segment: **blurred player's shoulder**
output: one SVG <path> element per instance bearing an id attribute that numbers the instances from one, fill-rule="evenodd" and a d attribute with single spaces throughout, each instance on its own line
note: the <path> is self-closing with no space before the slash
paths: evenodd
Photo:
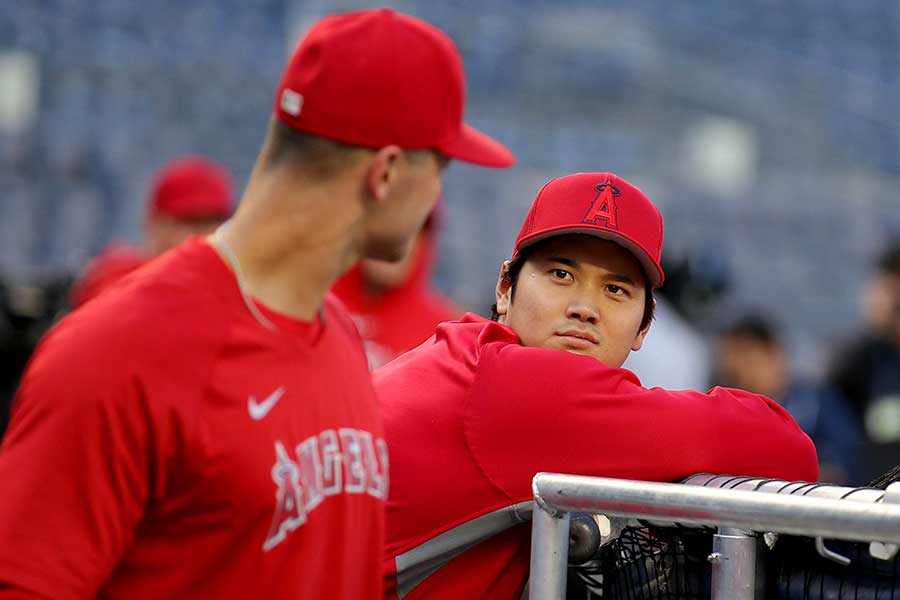
<path id="1" fill-rule="evenodd" d="M 193 351 L 222 343 L 229 331 L 230 296 L 239 294 L 232 273 L 215 252 L 203 239 L 195 238 L 154 260 L 126 276 L 122 282 L 64 318 L 47 336 L 38 347 L 37 356 L 45 355 L 51 347 L 74 355 L 78 362 L 92 361 L 123 367 L 130 363 L 143 364 L 183 360 Z"/>
<path id="2" fill-rule="evenodd" d="M 183 245 L 140 268 L 118 284 L 68 315 L 44 337 L 34 353 L 20 387 L 14 409 L 23 424 L 57 414 L 75 421 L 93 414 L 132 413 L 149 397 L 157 398 L 157 409 L 189 410 L 185 399 L 201 400 L 213 365 L 229 337 L 235 299 L 228 297 L 228 292 L 240 299 L 233 276 L 212 248 L 198 238 Z"/>
<path id="3" fill-rule="evenodd" d="M 72 306 L 77 307 L 96 297 L 126 275 L 144 265 L 148 259 L 137 248 L 123 244 L 114 244 L 109 246 L 87 264 L 79 277 L 74 283 L 69 294 L 69 299 Z"/>

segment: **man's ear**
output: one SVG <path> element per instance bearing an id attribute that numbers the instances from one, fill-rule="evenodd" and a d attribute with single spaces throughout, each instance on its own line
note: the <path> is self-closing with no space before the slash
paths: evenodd
<path id="1" fill-rule="evenodd" d="M 375 152 L 371 159 L 366 173 L 365 184 L 368 194 L 377 202 L 382 202 L 389 195 L 399 176 L 399 168 L 403 153 L 402 149 L 394 144 L 382 148 Z"/>
<path id="2" fill-rule="evenodd" d="M 495 297 L 497 308 L 497 314 L 502 317 L 507 314 L 512 300 L 511 298 L 512 286 L 511 282 L 506 276 L 509 269 L 510 261 L 506 260 L 501 265 L 495 290 Z"/>
<path id="3" fill-rule="evenodd" d="M 635 341 L 631 349 L 633 351 L 638 351 L 642 346 L 643 342 L 647 335 L 649 331 L 652 324 L 652 317 L 647 324 L 638 333 L 635 339 Z M 657 300 L 653 299 L 654 309 L 655 309 L 656 301 Z M 652 312 L 655 314 L 655 310 Z"/>

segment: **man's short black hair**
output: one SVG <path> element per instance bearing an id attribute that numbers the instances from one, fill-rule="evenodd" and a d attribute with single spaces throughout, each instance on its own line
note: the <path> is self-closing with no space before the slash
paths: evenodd
<path id="1" fill-rule="evenodd" d="M 520 251 L 516 257 L 510 260 L 509 264 L 504 274 L 503 279 L 510 284 L 510 300 L 514 298 L 515 290 L 520 273 L 524 264 L 535 250 L 544 242 L 542 241 L 527 247 Z M 652 322 L 655 314 L 655 300 L 653 294 L 653 290 L 646 273 L 641 265 L 641 270 L 644 277 L 645 287 L 645 304 L 640 329 L 643 330 Z M 496 302 L 491 305 L 491 320 L 498 321 L 500 316 L 497 310 Z"/>
<path id="2" fill-rule="evenodd" d="M 881 272 L 896 276 L 900 276 L 900 237 L 890 242 L 881 253 L 876 260 L 876 268 Z"/>
<path id="3" fill-rule="evenodd" d="M 743 315 L 734 320 L 723 328 L 720 337 L 743 338 L 754 341 L 768 348 L 774 348 L 780 345 L 780 342 L 775 323 L 770 319 L 760 313 L 752 312 Z"/>

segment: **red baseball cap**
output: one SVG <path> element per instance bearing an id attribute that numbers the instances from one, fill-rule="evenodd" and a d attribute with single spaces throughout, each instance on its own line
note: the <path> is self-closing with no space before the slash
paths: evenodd
<path id="1" fill-rule="evenodd" d="M 384 8 L 328 16 L 316 22 L 296 49 L 285 70 L 275 98 L 275 112 L 279 119 L 290 127 L 333 140 L 365 147 L 378 148 L 393 144 L 408 149 L 434 148 L 450 158 L 491 167 L 510 167 L 515 157 L 504 145 L 463 123 L 465 88 L 462 60 L 452 40 L 441 30 L 419 19 Z"/>
<path id="2" fill-rule="evenodd" d="M 227 170 L 216 162 L 200 157 L 184 157 L 167 164 L 156 176 L 152 189 L 150 200 L 149 213 L 169 216 L 179 219 L 227 219 L 234 211 L 234 198 L 232 178 Z"/>
<path id="3" fill-rule="evenodd" d="M 524 248 L 547 238 L 565 234 L 586 234 L 617 243 L 631 252 L 641 264 L 652 287 L 657 288 L 663 283 L 665 276 L 660 264 L 664 233 L 663 219 L 659 211 L 639 189 L 627 181 L 612 173 L 579 173 L 552 180 L 545 185 L 538 194 L 525 220 L 515 243 L 513 258 Z"/>

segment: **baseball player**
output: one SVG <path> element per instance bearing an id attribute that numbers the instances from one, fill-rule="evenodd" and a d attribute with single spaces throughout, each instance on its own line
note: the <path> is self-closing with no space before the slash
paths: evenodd
<path id="1" fill-rule="evenodd" d="M 139 248 L 123 244 L 112 244 L 90 261 L 70 291 L 70 304 L 75 307 L 98 295 L 117 281 L 155 257 L 176 246 L 193 235 L 208 235 L 229 218 L 234 210 L 234 186 L 230 174 L 224 167 L 209 159 L 196 155 L 173 160 L 162 168 L 154 179 L 144 222 L 144 248 Z"/>
<path id="2" fill-rule="evenodd" d="M 653 290 L 664 281 L 660 261 L 664 227 L 660 213 L 637 187 L 611 173 L 580 173 L 551 181 L 538 194 L 516 240 L 511 260 L 502 266 L 496 289 L 495 321 L 468 314 L 459 321 L 441 324 L 431 339 L 377 371 L 374 376 L 392 459 L 392 480 L 387 513 L 386 598 L 464 598 L 519 599 L 528 577 L 532 477 L 538 470 L 670 482 L 701 471 L 809 480 L 817 478 L 816 448 L 784 409 L 768 398 L 734 389 L 715 388 L 706 393 L 643 388 L 634 374 L 620 367 L 630 352 L 640 350 L 653 316 Z"/>
<path id="3" fill-rule="evenodd" d="M 373 598 L 381 596 L 384 504 L 388 488 L 388 457 L 365 356 L 351 321 L 325 293 L 336 278 L 362 257 L 397 259 L 421 226 L 438 197 L 442 166 L 449 157 L 497 167 L 513 163 L 509 150 L 463 124 L 463 67 L 453 42 L 436 27 L 386 9 L 329 16 L 314 25 L 294 53 L 282 77 L 265 142 L 236 215 L 208 239 L 193 238 L 145 267 L 142 272 L 70 314 L 42 343 L 23 380 L 0 456 L 0 598 L 214 598 L 218 599 Z"/>

